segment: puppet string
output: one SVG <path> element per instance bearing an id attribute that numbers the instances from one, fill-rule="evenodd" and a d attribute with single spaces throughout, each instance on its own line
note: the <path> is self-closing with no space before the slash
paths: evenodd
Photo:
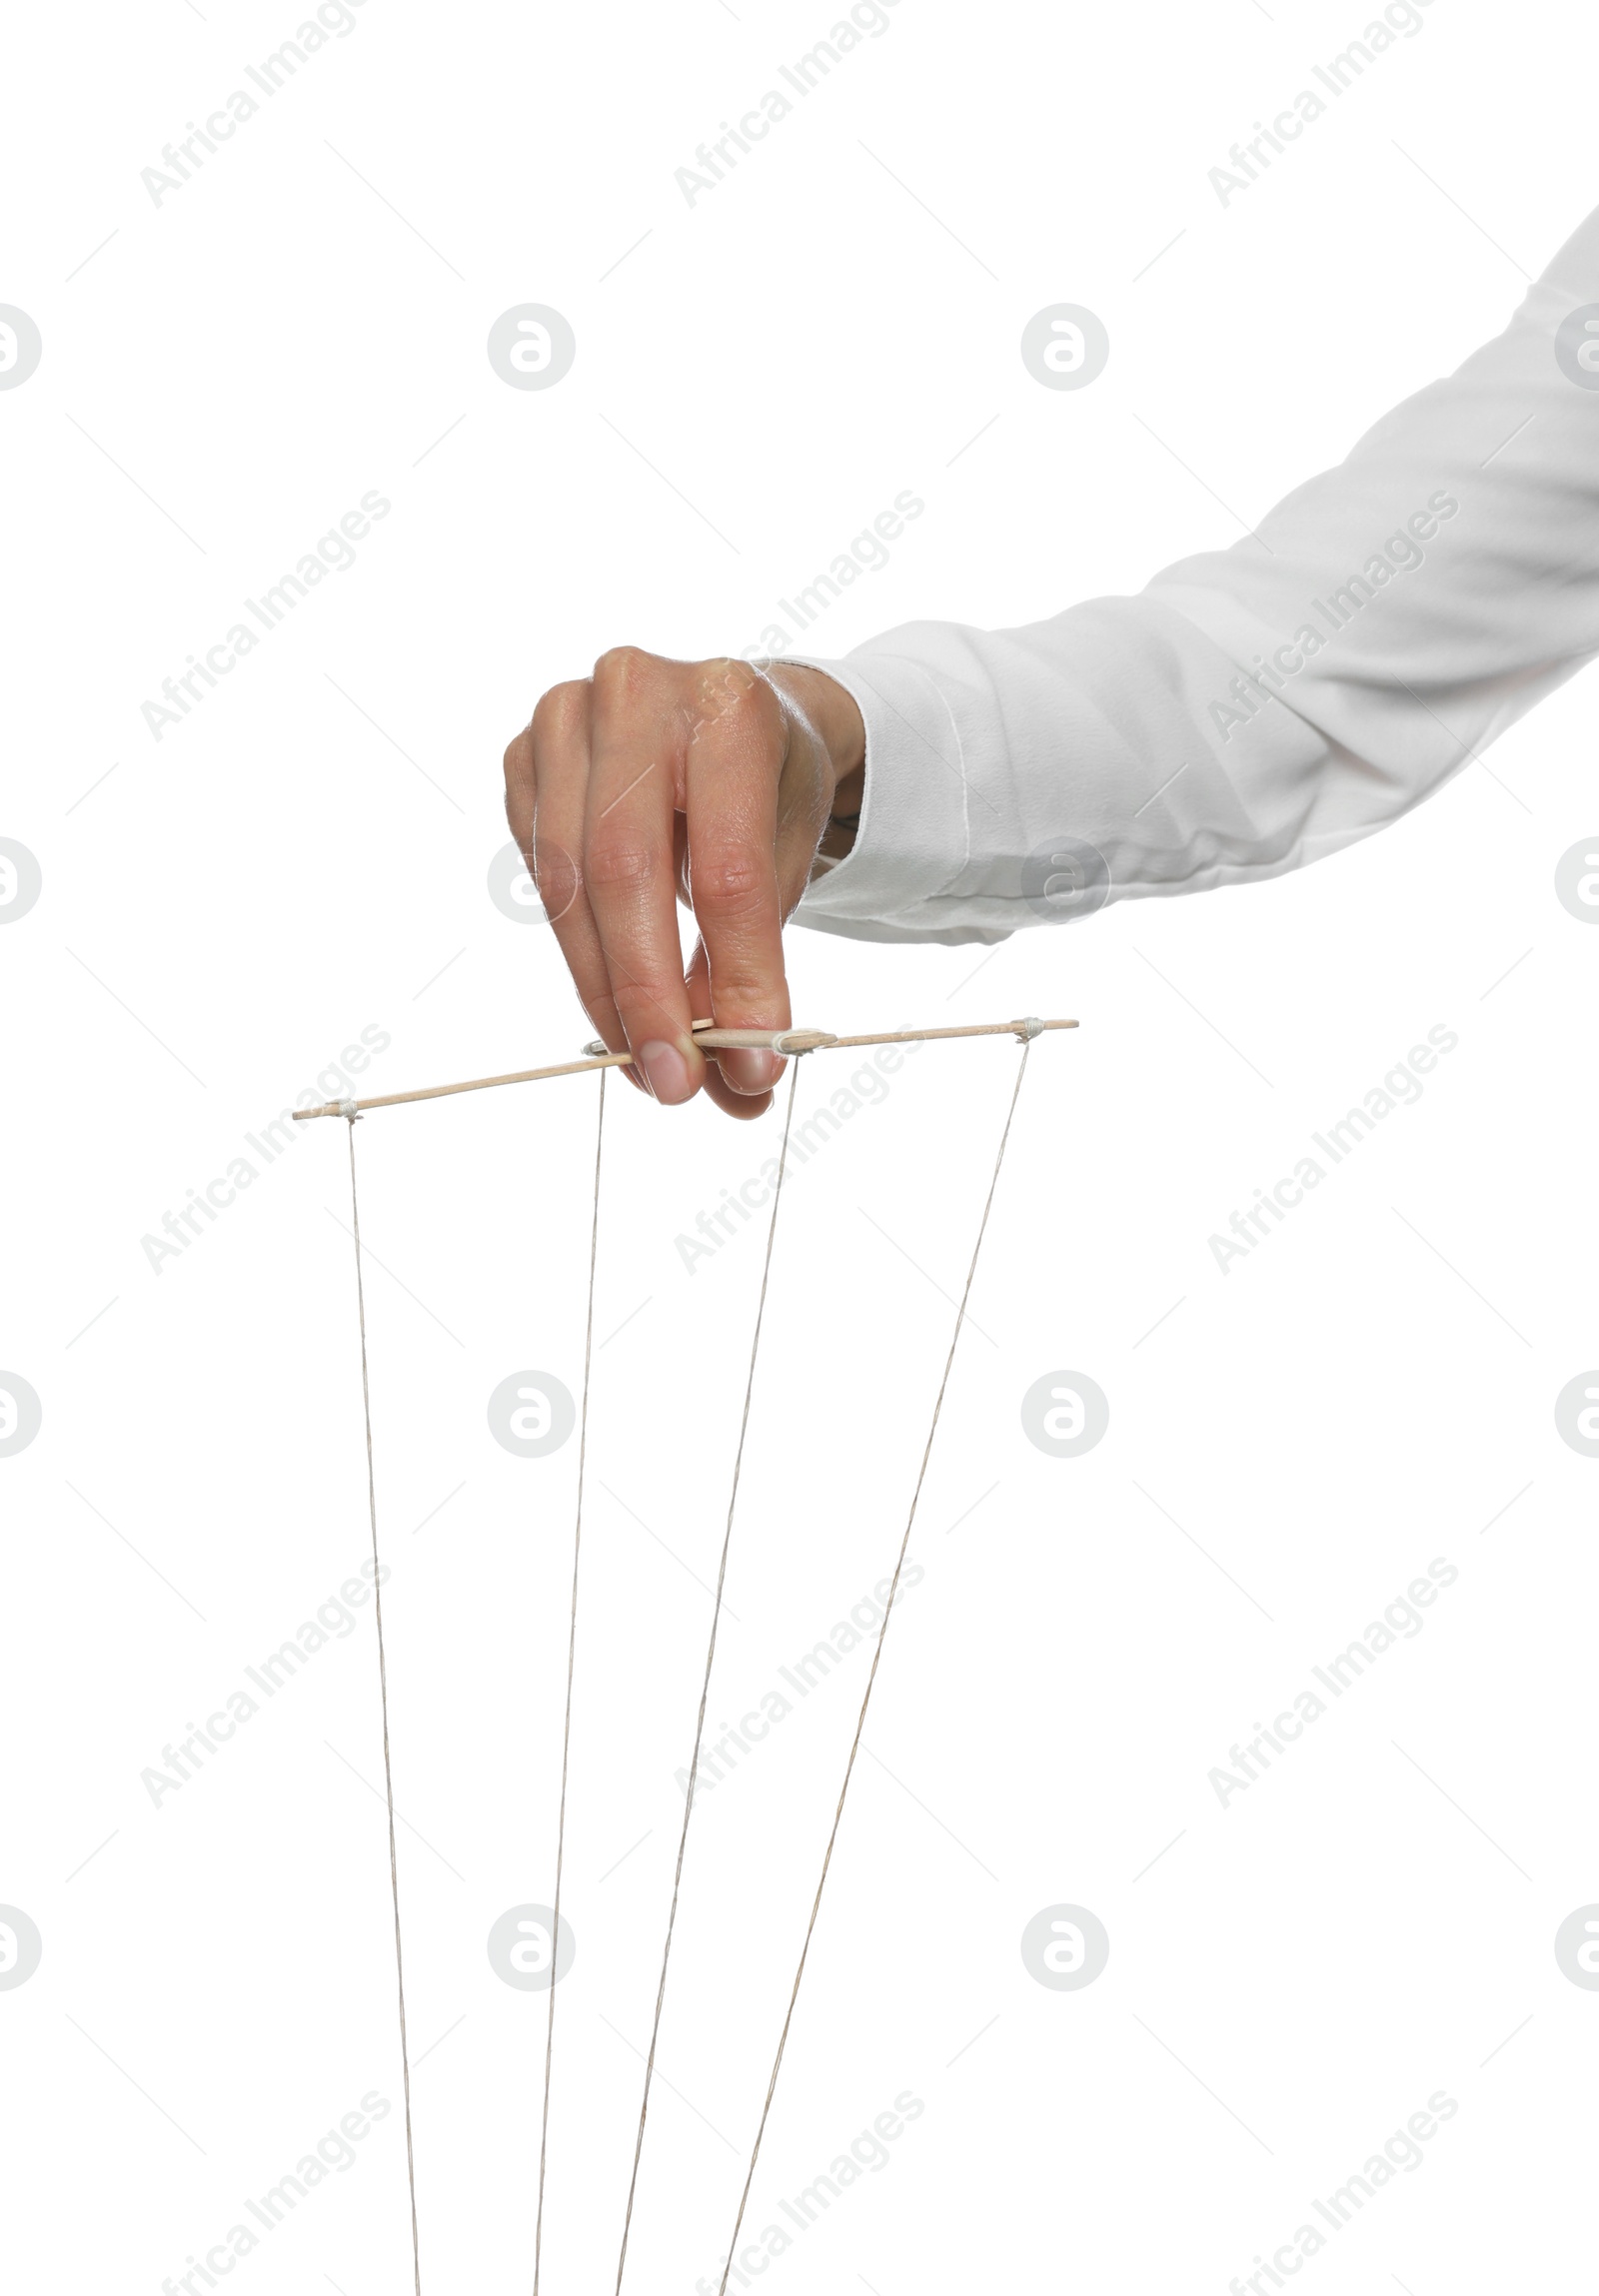
<path id="1" fill-rule="evenodd" d="M 399 2029 L 403 2077 L 407 2163 L 415 2292 L 422 2295 L 407 2023 L 385 1644 L 382 1603 L 382 1569 L 380 1559 L 366 1323 L 354 1137 L 356 1116 L 348 1118 L 353 1228 L 355 1251 L 372 1550 L 389 1856 L 393 1908 Z"/>
<path id="2" fill-rule="evenodd" d="M 556 1995 L 560 1943 L 564 1858 L 577 1632 L 581 1551 L 593 1337 L 607 1071 L 602 1067 L 600 1075 L 583 1388 L 580 1417 L 580 1441 L 559 1812 L 551 1948 L 551 1980 L 548 1990 L 547 2034 L 539 2170 L 533 2291 L 539 2296 L 548 2154 Z"/>
<path id="3" fill-rule="evenodd" d="M 759 1298 L 726 1525 L 715 1592 L 713 1612 L 668 1922 L 648 2057 L 616 2282 L 617 2296 L 621 2291 L 634 2210 L 689 1831 L 693 1809 L 735 1518 L 770 1279 L 779 1208 L 784 1184 L 800 1064 L 796 1059 L 792 1070 Z"/>
<path id="4" fill-rule="evenodd" d="M 839 1829 L 881 1658 L 888 1621 L 892 1613 L 953 1363 L 1030 1053 L 1031 1038 L 1023 1038 L 1016 1077 L 919 1466 L 902 1539 L 879 1629 L 789 2002 L 753 2146 L 718 2295 L 725 2296 L 742 2229 Z"/>

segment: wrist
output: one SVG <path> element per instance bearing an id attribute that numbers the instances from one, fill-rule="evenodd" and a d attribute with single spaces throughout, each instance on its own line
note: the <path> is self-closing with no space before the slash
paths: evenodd
<path id="1" fill-rule="evenodd" d="M 821 743 L 831 770 L 832 790 L 829 812 L 833 815 L 858 813 L 863 790 L 865 737 L 864 721 L 851 693 L 825 672 L 787 662 L 781 665 L 781 683 Z"/>
<path id="2" fill-rule="evenodd" d="M 810 667 L 788 663 L 781 665 L 782 686 L 819 740 L 831 775 L 827 820 L 818 850 L 830 859 L 842 858 L 851 848 L 863 800 L 865 738 L 864 719 L 851 693 L 827 673 Z"/>

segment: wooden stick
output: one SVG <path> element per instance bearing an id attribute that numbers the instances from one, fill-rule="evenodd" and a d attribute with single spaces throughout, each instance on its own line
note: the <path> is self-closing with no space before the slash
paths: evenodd
<path id="1" fill-rule="evenodd" d="M 905 1030 L 887 1033 L 833 1037 L 828 1048 L 848 1048 L 887 1043 L 936 1041 L 940 1039 L 1023 1033 L 1023 1023 L 1013 1022 Z M 1075 1019 L 1050 1019 L 1035 1023 L 1036 1030 L 1049 1031 L 1076 1028 L 1079 1024 Z"/>
<path id="2" fill-rule="evenodd" d="M 1038 1032 L 1077 1028 L 1076 1019 L 1051 1019 L 906 1030 L 839 1037 L 824 1031 L 797 1029 L 783 1030 L 718 1029 L 713 1025 L 695 1024 L 696 1042 L 707 1049 L 740 1048 L 767 1049 L 786 1057 L 811 1051 L 958 1038 L 1014 1034 L 1023 1039 Z M 604 1052 L 560 1064 L 358 1100 L 336 1101 L 292 1112 L 296 1121 L 361 1114 L 374 1109 L 632 1064 L 633 1054 Z"/>

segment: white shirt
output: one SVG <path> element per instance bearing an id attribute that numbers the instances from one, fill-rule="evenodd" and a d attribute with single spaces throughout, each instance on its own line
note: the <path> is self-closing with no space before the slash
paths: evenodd
<path id="1" fill-rule="evenodd" d="M 1563 248 L 1500 336 L 1378 422 L 1338 467 L 1303 484 L 1258 524 L 1258 537 L 1168 567 L 1138 596 L 1092 598 L 1040 623 L 996 632 L 925 620 L 890 630 L 837 661 L 807 657 L 853 694 L 866 724 L 865 799 L 853 851 L 807 887 L 795 921 L 866 939 L 993 940 L 1020 926 L 1088 914 L 1105 900 L 1200 890 L 1277 875 L 1369 835 L 1421 801 L 1599 649 L 1599 211 Z"/>

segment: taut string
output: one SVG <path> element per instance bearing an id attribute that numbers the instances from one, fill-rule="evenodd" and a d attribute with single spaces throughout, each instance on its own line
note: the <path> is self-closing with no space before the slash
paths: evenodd
<path id="1" fill-rule="evenodd" d="M 374 1600 L 379 1666 L 386 1808 L 393 1908 L 400 2044 L 402 2058 L 407 2164 L 413 2255 L 415 2296 L 421 2296 L 420 2247 L 418 2226 L 411 2093 L 396 1834 L 381 1585 L 383 1576 L 380 1558 L 367 1341 L 354 1138 L 355 1114 L 348 1117 L 353 1229 L 355 1250 L 374 1585 Z"/>
<path id="2" fill-rule="evenodd" d="M 548 1992 L 547 2034 L 536 2226 L 534 2296 L 539 2296 L 542 2261 L 542 2233 L 546 2187 L 555 2012 L 559 1952 L 571 1730 L 590 1388 L 607 1072 L 600 1070 L 587 1319 L 580 1427 L 580 1442 L 561 1780 L 551 1946 L 551 1980 Z"/>
<path id="3" fill-rule="evenodd" d="M 878 1670 L 889 1618 L 895 1601 L 945 1395 L 1031 1049 L 1031 1035 L 1021 1039 L 1021 1057 L 957 1313 L 874 1650 L 806 1929 L 742 2192 L 718 2295 L 725 2296 L 802 1979 Z"/>
<path id="4" fill-rule="evenodd" d="M 621 2290 L 627 2255 L 683 1872 L 723 1603 L 723 1597 L 767 1299 L 779 1210 L 785 1177 L 799 1071 L 798 1059 L 792 1067 L 777 1180 L 773 1189 L 772 1209 L 724 1539 L 715 1592 L 713 1613 L 670 1909 L 649 2049 L 616 2281 L 617 2296 Z"/>

